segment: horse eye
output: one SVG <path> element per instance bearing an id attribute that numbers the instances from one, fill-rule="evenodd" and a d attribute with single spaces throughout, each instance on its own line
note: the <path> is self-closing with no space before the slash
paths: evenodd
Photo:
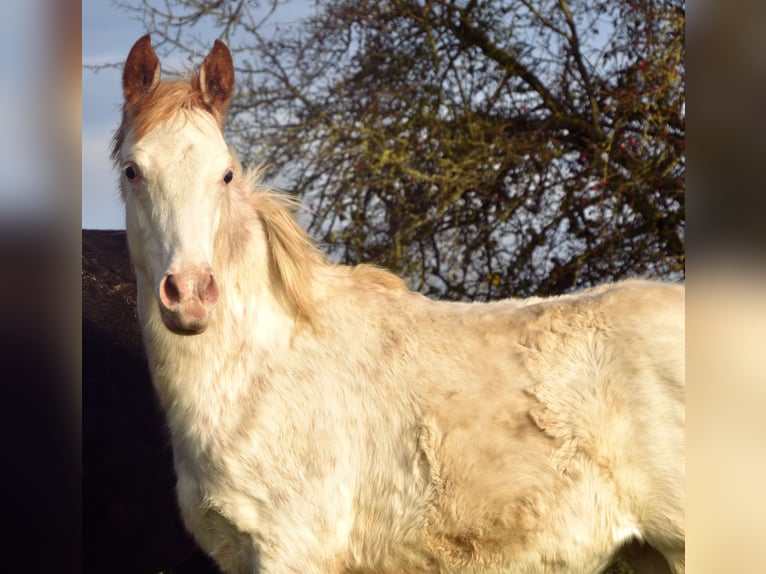
<path id="1" fill-rule="evenodd" d="M 227 184 L 228 184 L 232 181 L 233 177 L 233 173 L 230 169 L 225 175 L 223 179 L 223 181 Z"/>
<path id="2" fill-rule="evenodd" d="M 132 181 L 133 180 L 138 176 L 135 166 L 130 165 L 125 168 L 124 172 L 127 179 Z"/>

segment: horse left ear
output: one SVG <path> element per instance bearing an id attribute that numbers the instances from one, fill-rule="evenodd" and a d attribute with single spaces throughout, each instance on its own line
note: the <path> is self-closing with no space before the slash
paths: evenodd
<path id="1" fill-rule="evenodd" d="M 200 89 L 205 103 L 222 116 L 225 114 L 233 94 L 234 82 L 234 74 L 233 61 L 229 50 L 223 42 L 216 39 L 213 48 L 202 64 L 199 74 Z"/>

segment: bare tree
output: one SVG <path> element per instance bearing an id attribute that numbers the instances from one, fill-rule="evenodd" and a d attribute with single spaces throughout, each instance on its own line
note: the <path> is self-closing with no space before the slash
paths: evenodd
<path id="1" fill-rule="evenodd" d="M 311 212 L 309 228 L 341 262 L 375 262 L 407 276 L 412 286 L 426 293 L 460 300 L 555 293 L 633 275 L 681 279 L 684 274 L 685 6 L 683 0 L 345 0 L 316 3 L 312 15 L 300 21 L 273 23 L 285 6 L 276 0 L 264 6 L 242 0 L 167 0 L 161 6 L 146 0 L 124 8 L 138 13 L 162 48 L 204 54 L 211 38 L 195 38 L 198 23 L 212 24 L 234 52 L 240 88 L 230 110 L 229 133 L 243 160 L 265 162 L 283 189 L 303 197 Z"/>

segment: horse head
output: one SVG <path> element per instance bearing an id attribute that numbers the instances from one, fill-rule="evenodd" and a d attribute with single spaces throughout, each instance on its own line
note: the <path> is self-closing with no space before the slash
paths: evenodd
<path id="1" fill-rule="evenodd" d="M 114 140 L 113 158 L 120 171 L 120 190 L 126 209 L 126 225 L 131 258 L 138 275 L 155 294 L 163 324 L 177 334 L 199 334 L 207 328 L 211 312 L 220 296 L 213 264 L 213 250 L 223 204 L 235 173 L 234 158 L 223 138 L 224 117 L 233 93 L 234 81 L 233 62 L 228 48 L 218 40 L 200 67 L 198 75 L 186 80 L 160 81 L 160 62 L 151 45 L 150 36 L 146 35 L 135 43 L 126 61 L 123 74 L 123 120 Z"/>

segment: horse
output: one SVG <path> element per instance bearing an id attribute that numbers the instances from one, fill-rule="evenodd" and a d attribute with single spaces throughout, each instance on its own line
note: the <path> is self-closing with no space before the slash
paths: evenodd
<path id="1" fill-rule="evenodd" d="M 637 541 L 658 549 L 675 574 L 685 572 L 684 473 L 684 286 L 632 278 L 550 298 L 511 299 L 484 303 L 437 301 L 410 290 L 401 278 L 372 265 L 345 266 L 331 262 L 296 221 L 294 201 L 267 187 L 259 167 L 243 167 L 223 136 L 226 112 L 235 88 L 231 51 L 218 39 L 194 75 L 164 80 L 148 34 L 135 42 L 124 65 L 122 120 L 114 136 L 112 158 L 119 171 L 130 258 L 136 275 L 138 316 L 154 387 L 166 416 L 177 477 L 177 499 L 183 522 L 203 550 L 227 573 L 593 573 L 601 571 L 622 546 Z"/>

